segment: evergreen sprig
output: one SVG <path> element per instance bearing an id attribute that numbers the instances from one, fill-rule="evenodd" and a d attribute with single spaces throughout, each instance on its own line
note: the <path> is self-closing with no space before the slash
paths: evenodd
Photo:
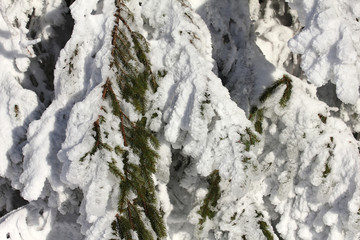
<path id="1" fill-rule="evenodd" d="M 144 36 L 131 30 L 130 23 L 134 20 L 134 16 L 126 5 L 124 0 L 115 0 L 115 23 L 112 33 L 112 59 L 110 67 L 115 72 L 115 78 L 106 78 L 102 93 L 102 100 L 109 103 L 110 111 L 103 106 L 99 109 L 103 111 L 104 116 L 100 115 L 94 123 L 93 129 L 95 142 L 91 150 L 79 160 L 83 161 L 88 155 L 92 156 L 99 151 L 114 151 L 114 155 L 107 162 L 109 170 L 117 179 L 120 192 L 117 207 L 117 213 L 111 226 L 113 230 L 113 238 L 131 240 L 136 233 L 138 239 L 147 240 L 162 239 L 167 235 L 163 217 L 157 203 L 155 187 L 153 176 L 156 170 L 156 162 L 159 157 L 157 150 L 159 146 L 158 138 L 146 127 L 147 120 L 144 116 L 147 109 L 147 102 L 146 95 L 150 84 L 152 91 L 156 91 L 157 85 L 155 76 L 152 72 L 150 62 L 147 57 L 149 47 Z M 143 115 L 142 119 L 134 122 L 123 112 L 122 101 L 130 102 L 138 112 Z M 107 129 L 105 117 L 111 114 L 120 119 L 118 129 Z M 120 133 L 123 140 L 123 144 L 111 146 L 104 141 L 111 139 L 108 135 Z"/>
<path id="2" fill-rule="evenodd" d="M 202 229 L 202 225 L 206 220 L 207 218 L 211 219 L 215 217 L 216 214 L 215 209 L 216 206 L 218 201 L 221 196 L 221 192 L 219 184 L 221 180 L 221 178 L 218 170 L 214 170 L 208 177 L 207 181 L 209 185 L 208 188 L 208 192 L 206 196 L 205 197 L 203 204 L 198 212 L 200 214 L 201 218 L 199 221 L 200 229 Z"/>
<path id="3" fill-rule="evenodd" d="M 210 104 L 211 102 L 210 98 L 210 94 L 207 92 L 206 91 L 204 95 L 205 99 L 206 100 L 201 101 L 200 110 L 201 115 L 204 116 L 205 104 Z"/>
<path id="4" fill-rule="evenodd" d="M 147 129 L 146 124 L 147 119 L 144 117 L 140 120 L 136 122 L 132 122 L 122 110 L 119 98 L 115 91 L 114 84 L 118 86 L 122 97 L 126 101 L 131 103 L 137 111 L 144 115 L 146 111 L 147 107 L 146 93 L 151 85 L 152 91 L 156 92 L 157 86 L 155 75 L 152 72 L 150 62 L 147 57 L 149 50 L 149 46 L 145 38 L 140 34 L 132 30 L 128 23 L 134 20 L 133 14 L 122 0 L 116 0 L 115 25 L 112 34 L 112 43 L 113 47 L 112 52 L 113 61 L 110 67 L 117 73 L 116 80 L 108 79 L 104 86 L 103 99 L 109 99 L 112 107 L 112 113 L 116 116 L 120 118 L 119 130 L 123 136 L 124 144 L 124 150 L 119 146 L 114 147 L 115 152 L 119 159 L 113 159 L 109 165 L 109 169 L 119 180 L 120 195 L 118 201 L 118 212 L 112 224 L 113 234 L 122 239 L 132 239 L 132 231 L 136 232 L 138 239 L 150 240 L 154 240 L 153 231 L 156 235 L 158 240 L 166 236 L 166 228 L 156 202 L 155 184 L 153 180 L 153 175 L 156 170 L 156 161 L 159 156 L 156 150 L 159 146 L 159 142 L 153 133 Z M 130 159 L 131 155 L 136 155 L 139 160 L 135 165 Z M 116 165 L 116 161 L 122 161 L 123 165 L 123 169 L 119 169 Z M 150 221 L 151 230 L 149 227 L 144 221 Z M 137 196 L 134 198 L 130 196 Z"/>
<path id="5" fill-rule="evenodd" d="M 242 143 L 245 145 L 245 151 L 250 151 L 251 146 L 253 146 L 260 141 L 257 136 L 250 128 L 246 128 L 245 130 L 245 134 L 240 134 L 240 140 L 237 142 Z"/>
<path id="6" fill-rule="evenodd" d="M 94 144 L 91 150 L 83 155 L 80 159 L 81 162 L 83 162 L 88 155 L 90 155 L 90 159 L 91 161 L 91 156 L 93 156 L 98 150 L 105 149 L 109 151 L 112 151 L 112 147 L 102 141 L 102 137 L 100 127 L 100 120 L 104 117 L 100 115 L 98 119 L 93 123 L 93 127 L 92 129 L 95 133 L 95 135 L 93 136 L 95 140 Z"/>
<path id="7" fill-rule="evenodd" d="M 252 121 L 255 121 L 254 125 L 255 129 L 258 133 L 262 134 L 263 130 L 262 123 L 264 119 L 264 108 L 258 109 L 256 106 L 251 108 L 250 113 L 249 119 Z"/>
<path id="8" fill-rule="evenodd" d="M 334 147 L 335 149 L 334 138 L 332 137 L 330 137 L 330 140 L 331 142 L 327 144 L 328 151 L 329 155 L 327 159 L 325 164 L 325 168 L 323 172 L 322 171 L 322 176 L 323 178 L 327 178 L 327 177 L 331 172 L 330 161 L 333 159 L 334 155 Z"/>
<path id="9" fill-rule="evenodd" d="M 321 114 L 318 114 L 318 116 L 322 122 L 322 123 L 326 124 L 327 120 L 327 117 Z"/>
<path id="10" fill-rule="evenodd" d="M 267 240 L 272 240 L 274 239 L 273 235 L 268 228 L 268 224 L 264 221 L 263 220 L 259 220 L 257 223 L 259 224 L 259 226 Z M 264 217 L 264 216 L 261 212 L 255 211 L 256 215 L 256 216 L 254 217 L 263 219 Z"/>
<path id="11" fill-rule="evenodd" d="M 128 23 L 129 22 L 133 21 L 133 15 L 131 12 L 121 0 L 115 1 L 117 8 L 115 15 L 115 25 L 112 34 L 112 41 L 113 47 L 112 51 L 113 61 L 110 67 L 114 67 L 119 74 L 117 80 L 124 99 L 133 104 L 136 110 L 145 115 L 145 112 L 147 105 L 145 94 L 150 86 L 153 92 L 157 91 L 156 75 L 152 71 L 150 62 L 147 57 L 147 53 L 149 52 L 149 47 L 145 38 L 139 33 L 132 30 Z"/>
<path id="12" fill-rule="evenodd" d="M 268 224 L 264 221 L 258 221 L 259 226 L 267 240 L 272 240 L 274 239 L 273 234 L 269 231 L 268 226 Z"/>
<path id="13" fill-rule="evenodd" d="M 283 95 L 280 100 L 279 103 L 281 107 L 285 107 L 291 96 L 292 90 L 292 81 L 287 75 L 283 75 L 283 77 L 275 82 L 274 83 L 274 84 L 266 89 L 260 97 L 259 99 L 262 103 L 266 101 L 275 91 L 278 87 L 282 85 L 286 85 Z"/>

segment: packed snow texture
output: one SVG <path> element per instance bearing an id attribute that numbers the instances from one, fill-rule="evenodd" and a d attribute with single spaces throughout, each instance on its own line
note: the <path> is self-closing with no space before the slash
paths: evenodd
<path id="1" fill-rule="evenodd" d="M 290 69 L 295 72 L 298 62 L 285 46 L 285 42 L 296 32 L 297 25 L 285 27 L 269 1 L 260 7 L 259 1 L 252 0 L 248 3 L 236 0 L 197 0 L 146 1 L 132 0 L 125 3 L 135 17 L 130 27 L 145 37 L 150 46 L 149 59 L 154 73 L 162 72 L 164 76 L 158 80 L 157 93 L 147 93 L 148 107 L 146 114 L 149 129 L 157 133 L 160 143 L 157 171 L 153 178 L 157 187 L 156 194 L 167 225 L 168 239 L 265 239 L 269 234 L 275 239 L 355 239 L 360 237 L 359 227 L 360 191 L 358 142 L 353 136 L 351 130 L 359 131 L 359 122 L 351 116 L 360 112 L 356 106 L 345 106 L 341 109 L 331 108 L 317 98 L 316 88 L 330 80 L 336 85 L 338 97 L 345 103 L 358 103 L 359 71 L 359 25 L 360 5 L 353 0 L 343 0 L 338 3 L 322 0 L 290 1 L 290 6 L 297 10 L 301 23 L 306 27 L 288 44 L 292 50 L 302 55 L 302 67 L 312 85 L 290 75 L 292 87 L 291 97 L 284 107 L 278 104 L 286 88 L 281 84 L 266 101 L 257 101 L 263 91 Z M 52 26 L 64 21 L 65 3 L 59 0 L 36 1 L 4 0 L 0 2 L 0 60 L 3 66 L 0 81 L 0 117 L 2 124 L 0 135 L 0 208 L 8 213 L 0 219 L 0 239 L 106 239 L 112 236 L 111 224 L 117 212 L 119 181 L 109 171 L 109 163 L 116 153 L 109 151 L 96 152 L 91 158 L 85 155 L 94 144 L 94 123 L 99 117 L 101 109 L 109 107 L 102 98 L 105 81 L 115 74 L 110 68 L 115 5 L 113 0 L 77 0 L 69 7 L 75 23 L 71 37 L 58 54 L 54 75 L 54 91 L 45 92 L 46 100 L 41 101 L 41 90 L 28 86 L 29 72 L 34 73 L 37 66 L 32 45 L 51 37 Z M 217 203 L 215 216 L 199 226 L 199 210 L 207 193 L 206 176 L 219 169 L 221 196 Z M 104 127 L 111 133 L 107 140 L 111 146 L 124 142 L 122 134 L 112 129 L 118 129 L 121 120 L 108 111 Z M 38 39 L 29 38 L 26 26 L 29 15 L 48 14 Z M 254 125 L 246 116 L 253 104 L 263 111 L 262 133 L 256 133 Z M 123 110 L 133 122 L 142 117 L 131 104 L 122 100 Z M 22 207 L 9 203 L 10 199 L 20 198 L 15 190 L 19 190 L 23 199 Z M 130 154 L 131 161 L 138 161 L 136 154 Z M 247 145 L 254 137 L 260 141 Z M 170 170 L 173 162 L 180 165 Z M 116 164 L 119 169 L 123 168 L 121 161 Z M 279 0 L 281 10 L 286 4 Z M 257 16 L 256 11 L 266 11 Z"/>
<path id="2" fill-rule="evenodd" d="M 360 27 L 359 23 L 360 15 L 360 3 L 356 0 L 343 0 L 339 1 L 317 0 L 288 0 L 290 7 L 298 11 L 300 23 L 304 26 L 302 31 L 289 42 L 289 47 L 295 52 L 302 55 L 302 61 L 301 66 L 309 81 L 318 87 L 325 85 L 329 81 L 336 85 L 336 92 L 339 99 L 345 103 L 355 104 L 359 97 L 360 73 Z"/>
<path id="3" fill-rule="evenodd" d="M 265 56 L 266 59 L 278 69 L 284 70 L 293 75 L 300 77 L 302 74 L 300 67 L 300 56 L 292 52 L 288 46 L 288 40 L 294 36 L 301 28 L 296 11 L 292 10 L 284 0 L 275 0 L 267 1 L 251 1 L 249 4 L 250 17 L 254 24 L 253 25 L 256 44 Z"/>
<path id="4" fill-rule="evenodd" d="M 0 32 L 1 44 L 0 49 L 1 51 L 0 60 L 2 64 L 2 71 L 0 85 L 0 117 L 3 124 L 0 137 L 1 142 L 0 163 L 0 176 L 10 179 L 11 183 L 14 187 L 19 189 L 21 185 L 18 180 L 21 169 L 21 149 L 26 138 L 26 131 L 30 122 L 38 117 L 41 108 L 34 92 L 24 89 L 21 85 L 21 81 L 30 62 L 29 58 L 34 56 L 32 45 L 38 41 L 29 41 L 26 36 L 28 30 L 25 28 L 27 15 L 25 11 L 30 11 L 31 7 L 30 4 L 23 4 L 21 7 L 19 2 L 13 4 L 9 1 L 2 1 L 0 5 L 1 14 L 0 19 Z M 16 10 L 22 7 L 24 11 L 20 14 Z M 14 22 L 18 22 L 21 27 L 14 27 Z"/>
<path id="5" fill-rule="evenodd" d="M 265 179 L 266 191 L 263 196 L 269 195 L 269 199 L 280 220 L 276 227 L 278 232 L 286 239 L 320 239 L 330 237 L 338 239 L 355 239 L 359 237 L 359 232 L 353 219 L 358 219 L 357 210 L 350 208 L 350 204 L 357 201 L 357 195 L 360 187 L 357 181 L 359 164 L 359 158 L 358 145 L 349 128 L 339 119 L 330 117 L 332 109 L 325 104 L 316 99 L 316 91 L 314 86 L 308 85 L 292 77 L 293 90 L 291 98 L 285 108 L 276 105 L 281 95 L 281 91 L 262 105 L 264 111 L 266 131 L 265 136 L 263 157 L 264 161 L 271 159 L 272 163 Z"/>

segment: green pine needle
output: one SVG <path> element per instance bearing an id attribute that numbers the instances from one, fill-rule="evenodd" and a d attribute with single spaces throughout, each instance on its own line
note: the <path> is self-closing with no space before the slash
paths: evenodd
<path id="1" fill-rule="evenodd" d="M 160 155 L 156 151 L 160 145 L 154 133 L 147 129 L 147 118 L 144 117 L 136 123 L 130 121 L 122 109 L 122 102 L 126 101 L 132 104 L 136 110 L 144 116 L 147 110 L 147 99 L 146 95 L 150 85 L 155 92 L 157 87 L 156 78 L 151 69 L 151 64 L 147 57 L 149 46 L 145 38 L 139 33 L 132 31 L 128 22 L 133 21 L 133 15 L 123 1 L 116 1 L 116 12 L 115 17 L 117 22 L 113 30 L 113 37 L 112 42 L 113 46 L 112 53 L 113 60 L 110 66 L 117 75 L 114 79 L 108 79 L 103 87 L 102 100 L 110 102 L 111 112 L 101 108 L 107 114 L 113 114 L 120 119 L 119 129 L 104 131 L 101 125 L 106 122 L 104 117 L 100 116 L 98 120 L 94 122 L 93 135 L 95 142 L 91 150 L 79 160 L 84 161 L 88 156 L 92 156 L 98 151 L 116 152 L 108 163 L 109 170 L 119 181 L 118 213 L 112 223 L 113 237 L 129 240 L 135 232 L 138 238 L 144 240 L 152 240 L 166 237 L 166 227 L 160 209 L 158 208 L 154 181 L 153 176 L 156 170 L 156 162 Z M 110 134 L 121 134 L 124 142 L 123 147 L 103 142 L 102 133 L 106 139 L 111 139 Z M 135 154 L 139 161 L 135 163 L 129 157 Z M 159 75 L 165 76 L 167 71 L 163 70 Z M 145 224 L 146 220 L 151 224 Z"/>
<path id="2" fill-rule="evenodd" d="M 215 170 L 209 175 L 207 180 L 209 185 L 207 194 L 205 197 L 203 205 L 201 206 L 199 211 L 197 212 L 200 214 L 201 218 L 199 221 L 200 229 L 202 229 L 202 225 L 206 220 L 207 218 L 211 219 L 215 217 L 216 214 L 215 209 L 217 205 L 217 203 L 221 196 L 221 192 L 219 184 L 221 180 L 221 178 L 218 170 Z"/>
<path id="3" fill-rule="evenodd" d="M 258 223 L 260 226 L 260 228 L 262 231 L 267 240 L 273 240 L 274 238 L 272 234 L 268 229 L 268 226 L 266 222 L 264 221 L 258 221 Z"/>
<path id="4" fill-rule="evenodd" d="M 279 103 L 281 107 L 285 107 L 287 103 L 290 99 L 292 91 L 292 81 L 287 75 L 283 75 L 283 77 L 275 82 L 274 83 L 273 85 L 266 89 L 260 97 L 259 99 L 262 103 L 266 101 L 269 97 L 273 95 L 276 89 L 281 85 L 286 85 L 283 95 L 280 100 Z"/>

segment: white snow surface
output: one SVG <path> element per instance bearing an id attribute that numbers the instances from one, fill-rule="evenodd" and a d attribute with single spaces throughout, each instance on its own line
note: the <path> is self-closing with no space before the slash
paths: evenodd
<path id="1" fill-rule="evenodd" d="M 305 28 L 289 42 L 289 46 L 293 51 L 302 55 L 302 60 L 301 67 L 306 74 L 309 81 L 318 87 L 324 85 L 330 81 L 336 85 L 336 93 L 339 99 L 345 103 L 355 104 L 359 97 L 360 73 L 360 27 L 359 23 L 360 15 L 360 3 L 356 0 L 342 0 L 338 1 L 318 0 L 288 0 L 290 6 L 298 12 L 301 23 Z"/>
<path id="2" fill-rule="evenodd" d="M 26 23 L 26 11 L 31 11 L 31 6 L 28 2 L 22 3 L 19 1 L 12 3 L 9 1 L 1 1 L 0 8 L 0 37 L 1 41 L 0 52 L 0 61 L 2 65 L 2 73 L 0 79 L 0 119 L 3 123 L 0 135 L 1 148 L 0 149 L 0 176 L 5 177 L 10 179 L 14 187 L 19 188 L 21 186 L 18 180 L 19 174 L 19 164 L 21 161 L 21 147 L 23 144 L 28 124 L 39 115 L 38 111 L 41 109 L 36 95 L 31 91 L 22 88 L 21 81 L 24 77 L 24 73 L 29 65 L 29 58 L 34 56 L 32 45 L 37 41 L 28 41 L 26 35 L 28 31 L 25 27 Z M 20 27 L 14 27 L 15 16 Z M 20 7 L 24 10 L 21 12 L 17 11 Z"/>
<path id="3" fill-rule="evenodd" d="M 214 169 L 219 169 L 221 177 L 228 178 L 230 173 L 242 171 L 235 163 L 234 159 L 241 158 L 245 146 L 239 143 L 240 134 L 246 127 L 250 127 L 250 123 L 247 119 L 244 112 L 232 101 L 226 88 L 222 86 L 221 81 L 212 71 L 213 67 L 213 60 L 211 56 L 211 48 L 210 35 L 204 23 L 199 16 L 193 13 L 189 7 L 182 8 L 180 3 L 175 1 L 165 4 L 148 2 L 142 6 L 143 15 L 148 19 L 151 27 L 157 26 L 156 30 L 152 32 L 150 42 L 151 50 L 150 54 L 154 69 L 167 69 L 167 73 L 160 83 L 160 87 L 154 97 L 153 108 L 162 110 L 162 119 L 164 123 L 164 137 L 175 148 L 182 149 L 183 154 L 190 156 L 196 160 L 198 173 L 204 176 L 209 175 Z M 239 181 L 234 174 L 232 191 L 237 192 Z M 157 14 L 155 16 L 151 14 L 156 10 Z M 160 131 L 155 127 L 154 130 Z"/>
<path id="4" fill-rule="evenodd" d="M 239 106 L 250 106 L 266 87 L 285 73 L 283 64 L 290 54 L 283 44 L 293 34 L 293 30 L 279 26 L 277 22 L 265 17 L 256 28 L 264 38 L 256 40 L 265 56 L 255 49 L 255 38 L 235 35 L 251 34 L 250 13 L 235 17 L 237 12 L 244 5 L 237 0 L 229 0 L 219 3 L 209 0 L 192 0 L 146 1 L 132 0 L 125 3 L 135 16 L 130 28 L 146 37 L 150 47 L 149 57 L 153 72 L 164 71 L 166 76 L 159 78 L 157 93 L 148 94 L 148 128 L 157 133 L 160 143 L 157 173 L 153 176 L 157 189 L 158 204 L 165 213 L 166 223 L 178 221 L 179 228 L 171 229 L 172 224 L 167 224 L 168 238 L 177 240 L 206 239 L 265 239 L 263 223 L 276 240 L 279 233 L 283 239 L 360 239 L 360 186 L 358 141 L 353 137 L 350 127 L 337 116 L 338 109 L 330 107 L 316 97 L 316 88 L 332 81 L 336 86 L 339 99 L 345 103 L 358 102 L 359 72 L 359 4 L 354 0 L 329 1 L 321 0 L 289 0 L 291 6 L 297 10 L 301 23 L 306 27 L 288 44 L 292 50 L 302 55 L 302 66 L 311 85 L 289 74 L 292 81 L 292 95 L 284 108 L 278 104 L 286 87 L 281 85 L 269 99 L 257 106 L 264 110 L 263 133 L 256 133 L 253 124 Z M 94 146 L 94 123 L 99 117 L 102 107 L 111 109 L 108 103 L 102 99 L 103 85 L 114 74 L 110 67 L 115 5 L 113 0 L 77 0 L 70 7 L 75 26 L 70 39 L 60 53 L 54 73 L 54 100 L 45 110 L 34 92 L 26 89 L 21 85 L 34 53 L 32 46 L 39 40 L 28 40 L 26 23 L 33 8 L 39 9 L 36 14 L 53 12 L 54 22 L 61 22 L 62 1 L 56 0 L 38 1 L 2 0 L 0 4 L 0 59 L 2 66 L 0 81 L 0 119 L 2 123 L 0 134 L 0 191 L 10 186 L 21 191 L 21 196 L 30 203 L 12 211 L 0 219 L 0 239 L 107 239 L 111 237 L 111 224 L 117 212 L 119 181 L 110 173 L 108 165 L 115 153 L 111 151 L 98 151 L 93 156 L 85 155 Z M 175 220 L 171 213 L 177 206 L 170 198 L 167 183 L 171 180 L 170 167 L 175 151 L 191 162 L 177 184 L 190 196 L 183 217 Z M 202 227 L 198 226 L 200 216 L 198 212 L 207 193 L 205 178 L 215 170 L 219 170 L 221 197 L 218 201 L 214 218 L 206 220 Z M 103 128 L 112 132 L 106 141 L 112 146 L 126 147 L 121 132 L 116 133 L 121 120 L 108 112 Z M 222 72 L 230 75 L 228 86 L 240 91 L 242 86 L 248 87 L 231 101 L 229 92 L 216 74 L 219 66 L 213 59 L 214 42 L 218 60 L 224 60 L 228 52 L 231 60 L 224 62 Z M 142 115 L 122 99 L 123 111 L 135 122 Z M 250 130 L 261 141 L 248 147 L 241 140 Z M 221 54 L 221 42 L 224 34 L 228 34 L 229 48 Z M 214 41 L 211 37 L 209 26 L 213 26 L 212 33 L 222 29 Z M 351 116 L 347 116 L 354 129 L 358 129 L 358 123 Z M 224 17 L 226 4 L 233 4 L 229 15 Z M 139 160 L 130 150 L 129 159 L 134 162 Z M 360 111 L 357 104 L 349 111 L 341 114 Z M 3 195 L 0 207 L 8 205 Z M 237 24 L 228 26 L 233 16 Z M 119 160 L 117 167 L 122 170 L 123 166 Z M 249 1 L 254 7 L 258 1 Z M 202 14 L 203 20 L 194 10 Z"/>
<path id="5" fill-rule="evenodd" d="M 292 76 L 293 89 L 291 98 L 285 108 L 276 105 L 283 91 L 279 91 L 278 97 L 271 98 L 262 106 L 266 109 L 264 115 L 269 125 L 274 122 L 277 126 L 277 130 L 265 135 L 264 156 L 271 154 L 275 156 L 267 177 L 265 181 L 268 186 L 264 196 L 269 194 L 269 198 L 280 218 L 277 229 L 285 239 L 321 239 L 330 236 L 336 236 L 340 239 L 351 239 L 355 236 L 359 237 L 359 231 L 353 227 L 354 222 L 346 220 L 353 218 L 358 212 L 348 208 L 349 204 L 357 199 L 357 193 L 360 186 L 356 180 L 358 175 L 359 163 L 358 143 L 348 128 L 341 120 L 331 117 L 330 112 L 336 110 L 317 100 L 315 87 L 304 83 Z M 326 117 L 321 119 L 320 116 Z"/>

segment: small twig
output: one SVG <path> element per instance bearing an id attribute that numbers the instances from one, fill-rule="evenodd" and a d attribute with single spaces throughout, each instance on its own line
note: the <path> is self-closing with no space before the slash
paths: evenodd
<path id="1" fill-rule="evenodd" d="M 131 201 L 127 201 L 128 203 L 128 205 L 127 210 L 130 224 L 132 229 L 134 229 L 134 226 L 132 220 L 132 216 L 129 208 L 130 208 L 131 203 L 129 202 Z"/>

